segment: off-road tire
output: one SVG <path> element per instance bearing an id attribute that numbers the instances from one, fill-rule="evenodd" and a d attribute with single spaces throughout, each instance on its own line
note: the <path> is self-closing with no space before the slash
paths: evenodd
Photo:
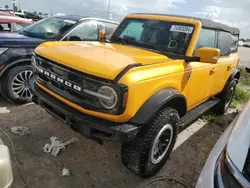
<path id="1" fill-rule="evenodd" d="M 237 80 L 233 79 L 231 80 L 230 80 L 226 86 L 221 93 L 221 94 L 218 95 L 218 97 L 220 100 L 220 102 L 215 106 L 213 110 L 216 114 L 221 115 L 225 114 L 230 106 L 231 103 L 234 95 L 237 83 Z M 230 101 L 229 102 L 229 97 L 231 97 Z M 231 93 L 232 92 L 234 93 Z"/>
<path id="2" fill-rule="evenodd" d="M 176 141 L 179 129 L 179 117 L 178 112 L 174 109 L 169 107 L 161 110 L 155 114 L 151 121 L 142 127 L 142 128 L 138 134 L 135 139 L 129 142 L 122 144 L 121 155 L 121 159 L 123 164 L 130 170 L 142 178 L 146 178 L 154 175 L 162 168 L 173 149 L 174 145 Z M 165 155 L 159 163 L 153 164 L 150 159 L 151 154 L 151 150 L 153 146 L 154 141 L 160 131 L 164 126 L 168 124 L 172 126 L 172 139 Z"/>
<path id="3" fill-rule="evenodd" d="M 31 101 L 31 98 L 27 99 L 20 98 L 16 97 L 12 90 L 12 81 L 15 77 L 15 76 L 21 72 L 27 70 L 31 70 L 32 72 L 32 67 L 29 65 L 23 65 L 15 67 L 7 72 L 4 76 L 2 84 L 2 92 L 1 92 L 3 96 L 11 102 L 17 104 L 24 104 Z"/>

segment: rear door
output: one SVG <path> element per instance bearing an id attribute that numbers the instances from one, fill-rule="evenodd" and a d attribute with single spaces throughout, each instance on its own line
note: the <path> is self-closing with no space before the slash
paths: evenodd
<path id="1" fill-rule="evenodd" d="M 216 82 L 214 82 L 213 93 L 214 94 L 216 94 L 220 92 L 224 87 L 228 79 L 232 73 L 233 69 L 237 67 L 237 65 L 239 58 L 237 54 L 238 48 L 238 43 L 239 37 L 240 36 L 236 35 L 235 36 L 228 32 L 220 31 L 218 31 L 218 46 L 217 46 L 220 50 L 221 54 L 218 62 L 215 66 L 217 73 L 215 74 L 215 78 Z"/>

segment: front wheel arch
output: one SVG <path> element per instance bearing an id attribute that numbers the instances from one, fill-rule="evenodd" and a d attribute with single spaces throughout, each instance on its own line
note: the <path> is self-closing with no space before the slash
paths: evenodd
<path id="1" fill-rule="evenodd" d="M 14 68 L 21 65 L 21 64 L 26 65 L 30 65 L 31 63 L 31 58 L 23 58 L 25 59 L 20 59 L 12 62 L 6 65 L 2 71 L 0 73 L 0 78 L 13 68 Z"/>
<path id="2" fill-rule="evenodd" d="M 2 76 L 0 87 L 1 85 L 1 88 L 0 93 L 7 99 L 13 103 L 18 104 L 23 104 L 29 102 L 32 96 L 32 94 L 28 88 L 26 83 L 29 78 L 32 77 L 32 68 L 30 64 L 31 63 L 27 63 L 23 62 L 22 63 L 18 63 L 13 66 L 12 66 L 7 69 L 6 70 Z M 16 80 L 15 82 L 14 84 L 14 80 Z M 22 76 L 18 76 L 21 75 L 22 73 Z"/>
<path id="3" fill-rule="evenodd" d="M 176 90 L 171 88 L 167 88 L 159 91 L 152 95 L 140 108 L 130 122 L 135 124 L 139 124 L 141 125 L 145 124 L 150 121 L 157 112 L 164 108 L 169 107 L 176 109 L 180 117 L 182 117 L 186 114 L 187 110 L 187 102 L 185 96 Z"/>
<path id="4" fill-rule="evenodd" d="M 30 65 L 31 63 L 31 58 L 22 58 L 24 59 L 20 59 L 12 62 L 6 65 L 2 71 L 0 73 L 0 93 L 4 94 L 3 93 L 3 83 L 2 83 L 7 73 L 12 69 L 18 66 L 23 65 Z"/>
<path id="5" fill-rule="evenodd" d="M 240 74 L 240 70 L 236 68 L 235 68 L 231 74 L 227 82 L 227 85 L 231 80 L 235 79 L 238 83 L 241 75 Z"/>

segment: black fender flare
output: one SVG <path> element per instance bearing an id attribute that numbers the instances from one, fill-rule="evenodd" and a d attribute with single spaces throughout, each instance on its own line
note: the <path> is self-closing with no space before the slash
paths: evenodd
<path id="1" fill-rule="evenodd" d="M 20 64 L 26 62 L 31 62 L 31 58 L 29 58 L 25 57 L 27 58 L 17 60 L 10 63 L 6 65 L 2 71 L 0 73 L 0 79 L 1 77 L 5 72 L 9 70 L 9 68 L 18 65 L 16 64 Z"/>
<path id="2" fill-rule="evenodd" d="M 227 82 L 228 82 L 233 79 L 237 79 L 237 83 L 239 81 L 240 75 L 240 70 L 238 68 L 234 68 L 236 69 L 233 69 L 233 71 L 229 78 Z"/>
<path id="3" fill-rule="evenodd" d="M 236 80 L 238 84 L 240 77 L 240 70 L 237 68 L 235 68 L 231 74 L 226 82 L 226 83 L 222 91 L 220 91 L 222 92 L 216 95 L 219 97 L 226 91 L 226 89 L 230 83 L 233 79 L 237 79 Z"/>
<path id="4" fill-rule="evenodd" d="M 172 107 L 176 109 L 181 117 L 182 117 L 186 114 L 187 110 L 187 102 L 185 96 L 176 90 L 171 88 L 167 88 L 159 91 L 152 95 L 140 108 L 130 122 L 136 124 L 144 124 L 148 122 L 154 115 L 154 114 L 167 104 Z"/>

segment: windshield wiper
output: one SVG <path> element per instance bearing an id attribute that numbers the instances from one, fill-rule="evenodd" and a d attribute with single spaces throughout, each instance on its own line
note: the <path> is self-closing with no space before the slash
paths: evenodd
<path id="1" fill-rule="evenodd" d="M 122 44 L 126 45 L 127 43 L 123 38 L 119 37 L 113 37 L 112 36 L 111 41 L 115 40 L 121 43 Z"/>
<path id="2" fill-rule="evenodd" d="M 130 40 L 119 37 L 112 37 L 111 41 L 115 40 L 120 42 L 121 43 L 125 45 L 128 45 L 128 41 L 130 46 L 131 45 L 143 48 L 149 50 L 149 49 L 153 51 L 157 52 L 166 56 L 169 58 L 176 59 L 182 59 L 186 61 L 199 61 L 200 59 L 196 57 L 192 57 L 180 54 L 171 51 L 170 52 L 168 48 L 161 45 L 146 43 L 139 42 L 134 40 Z"/>
<path id="3" fill-rule="evenodd" d="M 25 36 L 31 36 L 29 37 L 44 39 L 42 37 L 27 31 L 23 30 L 19 33 L 26 35 L 25 34 L 26 32 L 27 35 Z"/>
<path id="4" fill-rule="evenodd" d="M 175 59 L 182 59 L 188 62 L 189 61 L 200 61 L 200 58 L 196 57 L 188 56 L 176 53 L 168 50 L 168 48 L 161 46 L 153 44 L 149 44 L 141 43 L 144 44 L 146 46 L 147 46 L 156 50 L 162 54 L 170 58 Z"/>
<path id="5" fill-rule="evenodd" d="M 168 54 L 167 49 L 158 45 L 152 44 L 145 44 L 148 45 L 150 47 L 151 47 L 163 54 L 167 56 L 168 56 Z"/>
<path id="6" fill-rule="evenodd" d="M 169 52 L 167 52 L 167 48 L 163 47 L 159 45 L 147 43 L 137 42 L 138 45 L 145 48 L 146 47 L 147 48 L 151 48 L 149 49 L 155 50 L 160 53 L 167 56 L 169 55 Z"/>

